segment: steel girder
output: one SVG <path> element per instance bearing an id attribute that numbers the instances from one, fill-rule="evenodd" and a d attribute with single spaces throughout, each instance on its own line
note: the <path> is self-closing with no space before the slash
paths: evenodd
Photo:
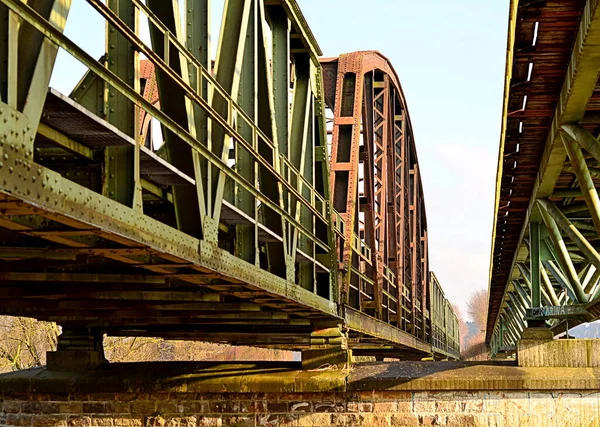
<path id="1" fill-rule="evenodd" d="M 342 271 L 339 277 L 341 301 L 354 309 L 368 313 L 425 341 L 431 341 L 433 300 L 431 293 L 428 265 L 427 225 L 419 167 L 408 111 L 398 78 L 389 61 L 378 52 L 366 51 L 342 55 L 338 58 L 321 60 L 325 76 L 325 100 L 333 112 L 330 185 L 338 228 L 338 256 Z M 436 293 L 435 308 L 442 320 L 436 323 L 436 328 L 441 328 L 435 342 L 451 354 L 458 354 L 456 321 L 447 320 L 453 326 L 448 329 L 445 316 L 454 316 L 452 309 L 443 296 Z"/>
<path id="2" fill-rule="evenodd" d="M 316 154 L 326 151 L 326 141 L 321 70 L 316 58 L 320 51 L 295 2 L 227 1 L 215 66 L 209 59 L 209 1 L 188 0 L 183 23 L 178 2 L 88 1 L 106 23 L 106 53 L 98 62 L 62 34 L 70 2 L 0 2 L 0 13 L 12 23 L 2 39 L 2 78 L 2 140 L 1 185 L 2 271 L 11 272 L 10 264 L 31 263 L 16 270 L 33 283 L 37 273 L 97 274 L 103 267 L 120 274 L 121 286 L 112 285 L 110 297 L 124 300 L 107 304 L 99 285 L 80 297 L 79 305 L 60 302 L 81 293 L 64 288 L 75 276 L 61 276 L 47 295 L 38 290 L 31 302 L 16 303 L 10 298 L 19 287 L 15 277 L 2 284 L 12 291 L 1 294 L 0 312 L 58 321 L 64 325 L 86 325 L 117 333 L 139 323 L 139 333 L 176 334 L 181 325 L 198 323 L 195 334 L 259 328 L 261 324 L 309 334 L 316 326 L 341 323 L 333 272 L 334 244 L 329 203 L 327 158 Z M 59 46 L 90 69 L 69 97 L 48 88 L 52 64 Z M 138 294 L 125 294 L 132 275 L 139 275 L 140 271 L 164 277 L 160 284 L 144 281 Z M 233 310 L 247 311 L 249 307 L 263 316 L 234 327 Z M 226 317 L 202 321 L 197 312 L 211 307 Z M 142 40 L 141 22 L 147 22 L 150 40 Z M 161 135 L 152 132 L 152 122 L 160 122 Z M 288 94 L 293 95 L 293 111 L 288 115 Z M 217 300 L 204 297 L 218 292 Z M 178 306 L 181 313 L 168 311 Z"/>
<path id="3" fill-rule="evenodd" d="M 495 350 L 515 344 L 523 328 L 529 325 L 545 325 L 559 333 L 579 323 L 598 319 L 598 293 L 600 274 L 599 236 L 600 218 L 599 180 L 596 172 L 600 156 L 600 150 L 596 136 L 600 121 L 594 111 L 598 86 L 597 77 L 600 70 L 600 54 L 596 48 L 600 40 L 600 2 L 591 0 L 582 4 L 581 15 L 577 33 L 573 37 L 573 49 L 550 126 L 546 127 L 547 135 L 544 151 L 539 161 L 539 168 L 515 252 L 504 249 L 512 247 L 512 241 L 506 233 L 511 214 L 518 213 L 511 203 L 513 178 L 510 182 L 504 179 L 507 174 L 514 174 L 522 160 L 518 150 L 509 160 L 515 164 L 507 173 L 506 148 L 502 144 L 498 176 L 497 209 L 491 267 L 490 288 L 490 308 L 488 319 L 487 340 Z M 534 125 L 528 127 L 527 113 L 531 102 L 531 117 L 535 117 L 539 93 L 531 83 L 523 94 L 527 96 L 521 113 L 519 134 L 508 130 L 513 117 L 506 107 L 518 96 L 514 85 L 507 88 L 502 139 L 505 143 L 533 131 Z M 519 2 L 513 2 L 511 35 L 509 39 L 507 82 L 511 79 L 511 74 L 520 72 L 511 62 L 516 54 L 514 50 L 516 21 Z M 539 19 L 538 38 L 550 37 L 554 30 L 550 22 Z M 544 57 L 532 59 L 530 82 L 536 79 L 535 70 L 544 64 Z M 509 278 L 501 299 L 497 302 L 495 294 L 500 295 L 500 280 L 507 273 Z M 550 6 L 540 5 L 540 16 L 553 13 Z M 503 260 L 512 257 L 512 266 L 508 270 Z M 501 207 L 499 199 L 505 199 L 509 202 Z"/>
<path id="4" fill-rule="evenodd" d="M 301 349 L 311 345 L 311 332 L 342 325 L 353 333 L 349 344 L 366 352 L 383 349 L 429 355 L 426 229 L 413 141 L 405 139 L 407 116 L 397 79 L 387 67 L 385 79 L 372 78 L 373 144 L 373 202 L 378 204 L 370 233 L 375 254 L 367 259 L 377 268 L 378 308 L 369 309 L 379 320 L 344 304 L 337 289 L 336 235 L 349 242 L 340 221 L 333 221 L 322 70 L 317 59 L 320 51 L 294 0 L 227 0 L 215 61 L 210 61 L 210 0 L 188 0 L 180 14 L 180 2 L 127 0 L 86 2 L 106 21 L 106 53 L 94 59 L 63 34 L 70 2 L 0 0 L 0 18 L 8 22 L 0 34 L 0 314 L 22 315 L 58 322 L 66 328 L 84 328 L 115 335 L 148 335 Z M 89 69 L 68 97 L 48 87 L 53 61 L 59 47 Z M 395 319 L 401 297 L 409 311 Z M 404 236 L 388 247 L 385 234 Z M 400 253 L 407 259 L 396 266 L 390 260 Z M 395 171 L 404 178 L 389 189 Z M 390 141 L 405 153 L 394 157 Z M 400 272 L 413 282 L 396 283 Z M 151 40 L 142 39 L 144 22 Z M 411 218 L 395 223 L 385 218 Z M 419 329 L 406 326 L 418 322 Z"/>

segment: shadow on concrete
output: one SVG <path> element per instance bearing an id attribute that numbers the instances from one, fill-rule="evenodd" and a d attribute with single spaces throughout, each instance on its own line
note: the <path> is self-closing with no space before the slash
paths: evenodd
<path id="1" fill-rule="evenodd" d="M 291 392 L 332 391 L 413 390 L 475 390 L 501 386 L 505 389 L 517 389 L 522 386 L 524 377 L 531 376 L 531 372 L 516 367 L 514 362 L 501 362 L 495 361 L 473 362 L 450 361 L 446 362 L 404 362 L 366 362 L 354 364 L 350 370 L 333 369 L 301 370 L 300 362 L 158 362 L 112 363 L 89 372 L 73 372 L 51 371 L 44 368 L 39 368 L 0 375 L 0 388 L 9 389 L 16 392 L 37 391 L 49 388 L 54 392 L 146 392 L 177 391 L 212 392 Z"/>

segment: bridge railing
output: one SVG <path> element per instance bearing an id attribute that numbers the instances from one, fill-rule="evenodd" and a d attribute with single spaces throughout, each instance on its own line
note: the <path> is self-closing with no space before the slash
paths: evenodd
<path id="1" fill-rule="evenodd" d="M 323 101 L 319 95 L 322 79 L 312 41 L 300 38 L 308 50 L 290 55 L 296 74 L 290 77 L 290 58 L 281 58 L 265 44 L 286 22 L 267 18 L 273 9 L 274 16 L 290 13 L 284 6 L 258 6 L 249 11 L 242 5 L 229 5 L 224 17 L 241 16 L 242 33 L 232 40 L 229 26 L 223 27 L 214 65 L 209 55 L 208 28 L 198 37 L 190 27 L 208 19 L 195 17 L 203 8 L 184 10 L 186 25 L 181 25 L 178 3 L 142 2 L 138 0 L 104 1 L 91 0 L 87 2 L 106 24 L 107 55 L 98 61 L 64 34 L 70 2 L 64 1 L 46 17 L 21 1 L 2 0 L 12 18 L 40 33 L 54 52 L 53 62 L 59 48 L 89 69 L 70 99 L 54 91 L 53 102 L 74 110 L 117 135 L 119 148 L 107 147 L 106 177 L 89 188 L 139 212 L 153 215 L 147 202 L 149 188 L 153 197 L 168 194 L 154 201 L 161 211 L 156 218 L 204 241 L 223 246 L 228 234 L 235 246 L 224 248 L 243 259 L 287 280 L 294 280 L 296 269 L 304 269 L 304 287 L 316 293 L 318 286 L 326 299 L 333 300 L 333 281 L 330 272 L 335 244 L 332 239 L 332 222 L 327 179 L 317 191 L 315 174 L 327 176 L 327 159 L 317 159 L 315 151 L 326 144 L 325 124 L 314 113 Z M 32 82 L 11 73 L 11 77 L 24 90 L 31 85 L 39 109 L 28 118 L 35 132 L 40 121 L 54 130 L 61 125 L 41 117 L 50 75 L 34 76 Z M 162 128 L 164 144 L 159 148 L 150 140 L 144 140 L 149 131 L 140 129 L 146 117 Z M 152 100 L 144 92 L 144 87 L 151 79 L 159 96 Z M 153 70 L 153 76 L 141 79 L 140 64 L 145 61 Z M 294 94 L 293 115 L 281 114 L 287 109 L 290 87 Z M 19 31 L 11 26 L 9 45 L 19 45 Z M 89 98 L 92 86 L 103 94 L 103 102 Z M 142 35 L 140 22 L 147 22 L 150 40 Z M 275 80 L 288 79 L 286 90 L 276 86 Z M 86 145 L 85 140 L 73 135 L 65 135 L 76 143 Z M 254 56 L 254 62 L 244 59 L 243 54 Z M 256 28 L 250 28 L 249 20 L 259 23 Z M 290 33 L 283 43 L 292 44 Z M 294 30 L 303 25 L 294 20 Z M 67 174 L 48 163 L 49 168 Z M 306 132 L 312 124 L 317 131 Z M 244 36 L 257 42 L 245 41 Z"/>

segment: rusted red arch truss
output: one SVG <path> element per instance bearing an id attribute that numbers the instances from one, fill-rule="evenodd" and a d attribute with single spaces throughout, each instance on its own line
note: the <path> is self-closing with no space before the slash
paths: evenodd
<path id="1" fill-rule="evenodd" d="M 343 266 L 339 280 L 342 302 L 394 325 L 424 340 L 429 339 L 428 256 L 427 223 L 419 167 L 411 124 L 404 96 L 397 75 L 387 58 L 375 51 L 361 51 L 321 60 L 324 72 L 326 102 L 334 113 L 332 136 L 330 186 L 333 196 L 333 204 L 344 223 L 338 243 L 340 261 Z"/>

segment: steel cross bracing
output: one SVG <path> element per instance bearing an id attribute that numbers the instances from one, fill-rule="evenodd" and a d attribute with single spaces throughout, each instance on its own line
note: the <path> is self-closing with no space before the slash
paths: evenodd
<path id="1" fill-rule="evenodd" d="M 64 34 L 71 0 L 0 1 L 0 314 L 21 315 L 57 322 L 77 337 L 84 330 L 117 335 L 195 339 L 293 349 L 308 349 L 316 342 L 337 342 L 337 335 L 310 338 L 315 332 L 337 328 L 349 336 L 349 346 L 365 354 L 456 356 L 456 348 L 448 344 L 432 345 L 424 210 L 413 141 L 403 138 L 405 109 L 397 79 L 386 60 L 381 71 L 371 69 L 372 101 L 356 108 L 373 112 L 369 166 L 373 217 L 349 236 L 331 205 L 325 95 L 319 47 L 294 0 L 226 0 L 220 34 L 210 35 L 210 1 L 167 2 L 156 0 L 87 0 L 88 9 L 106 21 L 105 55 L 94 59 Z M 89 70 L 68 96 L 48 86 L 59 47 Z M 358 304 L 348 299 L 346 265 L 372 286 Z M 348 262 L 353 243 L 367 251 L 366 235 L 374 252 L 361 263 Z M 403 181 L 390 188 L 394 173 L 403 174 Z M 211 40 L 218 40 L 215 59 L 211 58 Z M 343 242 L 344 257 L 338 261 L 337 244 Z M 392 145 L 407 151 L 393 155 Z M 392 262 L 401 253 L 403 262 Z"/>
<path id="2" fill-rule="evenodd" d="M 428 287 L 427 229 L 421 182 L 413 136 L 404 98 L 398 79 L 388 60 L 377 52 L 354 52 L 332 60 L 322 59 L 326 81 L 325 99 L 334 113 L 331 156 L 332 173 L 330 180 L 334 207 L 345 224 L 345 230 L 339 238 L 340 261 L 346 266 L 339 279 L 342 302 L 392 324 L 426 341 L 430 341 L 430 305 Z"/>
<path id="3" fill-rule="evenodd" d="M 580 323 L 600 318 L 598 306 L 600 291 L 600 201 L 598 197 L 600 154 L 597 136 L 600 130 L 598 77 L 600 73 L 600 2 L 596 0 L 562 2 L 537 2 L 515 1 L 511 3 L 503 126 L 499 162 L 490 282 L 490 302 L 486 337 L 494 353 L 513 350 L 524 329 L 533 326 L 547 326 L 557 334 Z"/>

